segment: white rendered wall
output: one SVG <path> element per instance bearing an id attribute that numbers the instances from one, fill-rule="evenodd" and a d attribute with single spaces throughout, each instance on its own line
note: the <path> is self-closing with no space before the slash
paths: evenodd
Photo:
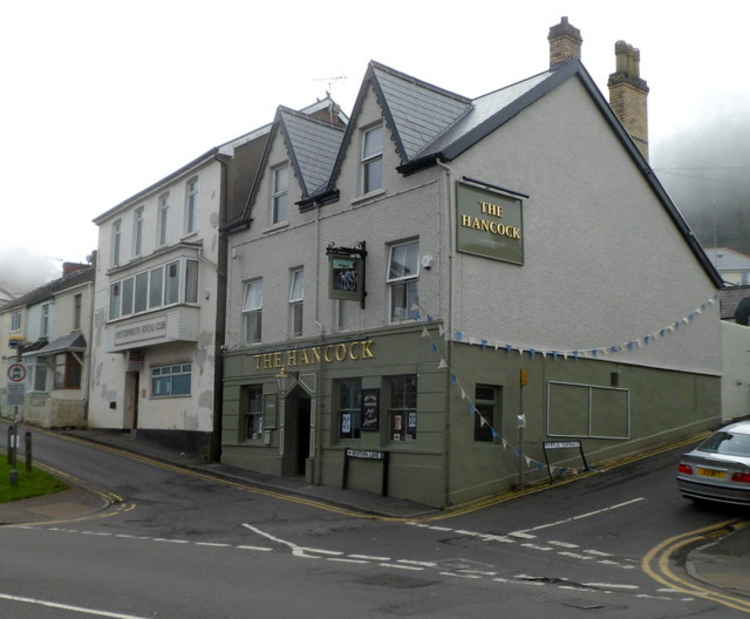
<path id="1" fill-rule="evenodd" d="M 457 253 L 455 288 L 455 329 L 486 340 L 541 348 L 563 350 L 619 345 L 680 320 L 717 291 L 678 230 L 579 81 L 573 77 L 450 163 L 457 177 L 465 175 L 530 195 L 524 202 L 525 265 L 518 266 Z M 717 302 L 689 326 L 638 351 L 609 355 L 607 359 L 717 374 L 721 368 L 721 351 Z"/>
<path id="2" fill-rule="evenodd" d="M 200 306 L 197 342 L 161 344 L 145 348 L 145 363 L 140 373 L 139 428 L 208 431 L 213 428 L 213 404 L 219 213 L 221 194 L 221 165 L 212 161 L 198 169 L 186 174 L 142 199 L 131 203 L 122 213 L 112 216 L 99 226 L 99 260 L 97 268 L 94 315 L 94 354 L 90 400 L 89 423 L 92 427 L 123 428 L 126 424 L 125 378 L 127 362 L 125 353 L 107 353 L 105 331 L 159 316 L 165 313 L 164 308 L 113 321 L 108 320 L 110 283 L 171 261 L 180 256 L 189 256 L 199 259 L 198 302 Z M 151 398 L 150 370 L 155 364 L 192 363 L 192 388 L 190 397 Z M 187 181 L 198 176 L 197 232 L 184 235 L 185 194 Z M 168 190 L 170 195 L 170 215 L 166 247 L 157 247 L 157 224 L 158 196 Z M 120 264 L 122 268 L 110 276 L 111 260 L 111 222 L 119 217 L 123 220 Z M 143 261 L 133 255 L 133 210 L 144 205 Z M 202 244 L 202 250 L 183 250 L 173 246 L 181 241 Z M 131 267 L 126 266 L 132 259 L 139 260 Z M 110 402 L 115 402 L 115 409 L 110 408 Z"/>
<path id="3" fill-rule="evenodd" d="M 750 414 L 750 328 L 743 325 L 722 321 L 721 326 L 723 365 L 722 390 L 722 418 L 726 420 Z"/>

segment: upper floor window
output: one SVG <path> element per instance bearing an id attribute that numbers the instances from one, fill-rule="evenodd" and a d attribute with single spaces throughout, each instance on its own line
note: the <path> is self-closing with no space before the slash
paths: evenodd
<path id="1" fill-rule="evenodd" d="M 121 253 L 121 219 L 116 219 L 112 225 L 112 267 L 120 265 Z"/>
<path id="2" fill-rule="evenodd" d="M 389 290 L 390 322 L 396 322 L 416 318 L 417 313 L 416 307 L 418 303 L 418 284 L 419 266 L 418 262 L 419 242 L 415 240 L 390 246 L 387 280 Z"/>
<path id="3" fill-rule="evenodd" d="M 362 137 L 361 170 L 362 187 L 361 188 L 363 194 L 364 194 L 383 188 L 383 128 L 381 124 L 380 126 L 364 130 Z"/>
<path id="4" fill-rule="evenodd" d="M 259 278 L 250 281 L 245 284 L 245 298 L 242 312 L 245 343 L 261 342 L 262 330 L 263 287 L 263 280 Z"/>
<path id="5" fill-rule="evenodd" d="M 134 210 L 133 227 L 133 256 L 139 256 L 142 254 L 143 228 L 143 221 L 144 207 L 139 207 Z"/>
<path id="6" fill-rule="evenodd" d="M 198 187 L 198 178 L 194 177 L 187 181 L 186 186 L 185 209 L 185 234 L 189 234 L 195 232 L 197 228 Z"/>
<path id="7" fill-rule="evenodd" d="M 45 304 L 41 306 L 40 337 L 49 337 L 49 322 L 50 304 Z"/>
<path id="8" fill-rule="evenodd" d="M 22 325 L 21 315 L 21 311 L 16 311 L 11 314 L 11 325 L 10 329 L 13 331 L 20 330 Z"/>
<path id="9" fill-rule="evenodd" d="M 110 284 L 109 319 L 111 320 L 182 302 L 187 303 L 197 303 L 198 264 L 197 260 L 180 259 L 114 282 Z"/>
<path id="10" fill-rule="evenodd" d="M 168 202 L 169 196 L 168 192 L 159 196 L 158 203 L 158 220 L 157 225 L 158 245 L 162 246 L 166 244 L 168 239 L 168 222 L 169 204 Z"/>
<path id="11" fill-rule="evenodd" d="M 73 329 L 76 329 L 80 330 L 81 326 L 82 302 L 82 294 L 80 293 L 73 296 Z"/>
<path id="12" fill-rule="evenodd" d="M 301 336 L 303 333 L 303 312 L 304 290 L 304 272 L 302 268 L 291 270 L 290 279 L 289 301 L 290 313 L 290 332 L 292 336 Z"/>
<path id="13" fill-rule="evenodd" d="M 271 223 L 274 224 L 287 221 L 288 215 L 288 165 L 285 164 L 272 169 Z"/>

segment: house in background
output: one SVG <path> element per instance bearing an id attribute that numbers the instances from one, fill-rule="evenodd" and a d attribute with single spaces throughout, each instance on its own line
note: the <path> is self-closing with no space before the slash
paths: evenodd
<path id="1" fill-rule="evenodd" d="M 709 258 L 725 282 L 732 285 L 746 285 L 750 284 L 750 256 L 734 249 L 723 247 L 714 247 L 705 249 L 706 254 Z"/>
<path id="2" fill-rule="evenodd" d="M 221 386 L 220 348 L 224 341 L 224 327 L 227 257 L 225 228 L 238 219 L 257 170 L 272 126 L 266 125 L 212 149 L 95 218 L 99 233 L 94 319 L 94 377 L 91 381 L 89 427 L 137 430 L 139 434 L 217 460 L 220 442 L 210 440 L 220 434 Z M 332 99 L 325 99 L 303 109 L 301 113 L 333 125 L 345 124 L 346 118 Z"/>
<path id="3" fill-rule="evenodd" d="M 0 307 L 8 303 L 19 295 L 10 291 L 7 287 L 0 285 Z"/>
<path id="4" fill-rule="evenodd" d="M 20 297 L 0 308 L 0 323 L 2 327 L 2 365 L 1 388 L 5 391 L 7 382 L 6 367 L 20 358 L 26 369 L 26 396 L 21 417 L 27 422 L 44 427 L 85 427 L 87 414 L 91 326 L 91 313 L 95 267 L 89 264 L 63 263 L 63 276 Z"/>

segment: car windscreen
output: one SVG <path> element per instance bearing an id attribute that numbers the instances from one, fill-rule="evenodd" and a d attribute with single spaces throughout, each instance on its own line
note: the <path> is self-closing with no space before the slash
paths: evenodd
<path id="1" fill-rule="evenodd" d="M 746 457 L 750 457 L 750 435 L 746 434 L 735 434 L 723 431 L 718 431 L 699 445 L 698 450 L 708 452 L 720 454 Z"/>

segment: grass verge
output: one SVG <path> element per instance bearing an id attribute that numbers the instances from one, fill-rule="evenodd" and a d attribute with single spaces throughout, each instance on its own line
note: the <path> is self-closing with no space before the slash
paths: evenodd
<path id="1" fill-rule="evenodd" d="M 40 469 L 33 467 L 31 472 L 26 472 L 22 454 L 18 460 L 16 468 L 18 472 L 18 486 L 10 486 L 10 472 L 11 468 L 7 461 L 6 453 L 0 453 L 0 503 L 2 503 L 55 493 L 69 488 L 63 481 Z"/>

